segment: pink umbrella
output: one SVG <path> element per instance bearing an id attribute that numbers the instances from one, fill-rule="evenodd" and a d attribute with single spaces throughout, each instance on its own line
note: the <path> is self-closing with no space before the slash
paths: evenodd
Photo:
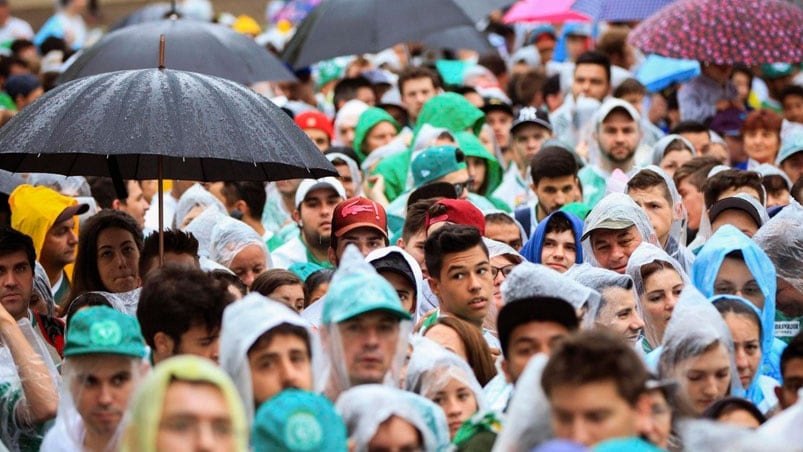
<path id="1" fill-rule="evenodd" d="M 592 20 L 586 15 L 571 9 L 576 0 L 522 0 L 512 6 L 504 18 L 504 23 L 525 22 L 537 22 L 560 23 L 569 21 L 580 22 L 589 22 Z"/>

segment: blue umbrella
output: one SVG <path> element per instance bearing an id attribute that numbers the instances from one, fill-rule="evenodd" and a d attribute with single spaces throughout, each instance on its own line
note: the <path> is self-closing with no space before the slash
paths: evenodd
<path id="1" fill-rule="evenodd" d="M 675 59 L 653 54 L 648 56 L 640 66 L 636 72 L 636 78 L 640 82 L 651 92 L 655 92 L 669 86 L 673 83 L 681 83 L 697 76 L 701 73 L 699 61 L 691 60 Z"/>
<path id="2" fill-rule="evenodd" d="M 674 2 L 676 0 L 577 0 L 572 7 L 573 10 L 587 15 L 596 21 L 611 21 L 615 22 L 630 21 L 637 21 L 645 19 L 667 5 Z"/>

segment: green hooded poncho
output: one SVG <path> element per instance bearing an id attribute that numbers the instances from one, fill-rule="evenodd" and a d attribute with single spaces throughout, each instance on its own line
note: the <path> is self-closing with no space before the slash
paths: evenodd
<path id="1" fill-rule="evenodd" d="M 461 95 L 454 93 L 444 93 L 434 97 L 425 103 L 419 115 L 412 143 L 414 143 L 418 132 L 425 123 L 434 127 L 445 128 L 453 132 L 472 130 L 478 136 L 485 121 L 484 113 L 472 104 Z M 410 165 L 412 150 L 410 149 L 404 152 L 388 157 L 378 164 L 373 173 L 384 176 L 386 197 L 391 201 L 406 190 L 407 175 Z"/>
<path id="2" fill-rule="evenodd" d="M 401 127 L 393 117 L 383 109 L 375 107 L 371 107 L 363 112 L 360 116 L 355 129 L 355 137 L 353 143 L 353 148 L 359 160 L 360 165 L 366 159 L 367 155 L 363 149 L 362 151 L 362 146 L 369 132 L 377 125 L 382 122 L 388 122 L 393 125 L 397 132 L 401 131 Z"/>

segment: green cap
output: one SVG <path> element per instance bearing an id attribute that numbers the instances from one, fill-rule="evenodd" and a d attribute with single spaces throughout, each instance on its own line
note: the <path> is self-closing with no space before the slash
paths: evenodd
<path id="1" fill-rule="evenodd" d="M 64 349 L 64 357 L 92 354 L 111 354 L 142 358 L 146 357 L 147 350 L 138 321 L 133 317 L 106 306 L 96 306 L 81 310 L 72 317 L 67 333 Z"/>
<path id="2" fill-rule="evenodd" d="M 295 452 L 308 451 L 324 451 L 339 452 L 347 450 L 347 433 L 345 424 L 330 401 L 323 396 L 292 388 L 284 390 L 261 405 L 257 412 L 252 430 L 252 446 L 256 451 L 278 450 Z"/>
<path id="3" fill-rule="evenodd" d="M 761 71 L 764 78 L 775 79 L 787 76 L 793 73 L 795 68 L 792 64 L 786 63 L 771 63 L 767 64 L 761 64 Z"/>
<path id="4" fill-rule="evenodd" d="M 450 173 L 466 167 L 464 154 L 456 146 L 437 146 L 427 148 L 420 152 L 411 162 L 411 169 L 415 187 L 419 187 L 423 185 L 434 181 Z"/>

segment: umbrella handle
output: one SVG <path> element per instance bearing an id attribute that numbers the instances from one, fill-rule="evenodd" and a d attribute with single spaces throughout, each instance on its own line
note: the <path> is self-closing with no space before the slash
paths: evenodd
<path id="1" fill-rule="evenodd" d="M 165 69 L 165 50 L 166 38 L 165 34 L 161 34 L 160 36 L 159 47 L 159 64 L 158 69 L 162 70 Z"/>

